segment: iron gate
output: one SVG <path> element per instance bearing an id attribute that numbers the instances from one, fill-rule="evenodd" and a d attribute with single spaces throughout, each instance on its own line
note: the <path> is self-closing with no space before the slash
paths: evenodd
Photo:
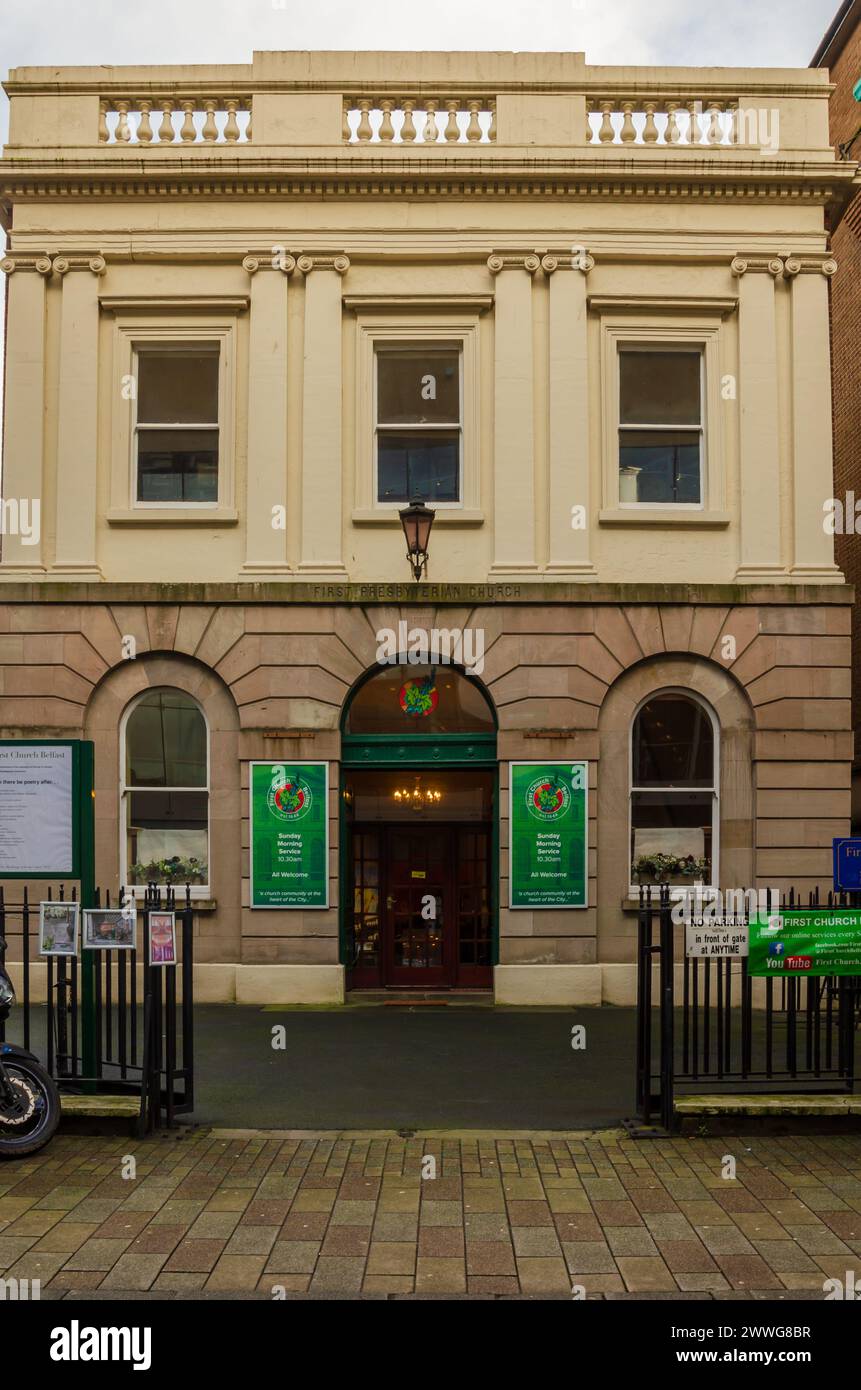
<path id="1" fill-rule="evenodd" d="M 647 1124 L 656 1118 L 668 1132 L 673 1126 L 674 1094 L 729 1091 L 735 1094 L 801 1093 L 850 1093 L 854 1091 L 861 1012 L 861 976 L 788 976 L 761 979 L 761 1007 L 754 1007 L 754 978 L 748 974 L 748 960 L 688 958 L 681 947 L 681 998 L 677 997 L 675 931 L 669 886 L 664 883 L 655 898 L 650 887 L 640 889 L 638 938 L 637 1055 L 636 1096 L 637 1112 Z M 809 894 L 809 906 L 861 906 L 861 894 L 829 894 L 824 905 L 817 892 Z M 781 900 L 781 908 L 801 907 L 801 898 L 791 889 Z M 653 997 L 656 965 L 658 999 Z"/>
<path id="2" fill-rule="evenodd" d="M 38 956 L 39 905 L 30 901 L 26 886 L 20 903 L 7 903 L 0 888 L 0 963 L 19 967 L 22 977 L 16 1007 L 7 1026 L 0 1022 L 0 1043 L 6 1040 L 7 1027 L 12 1039 L 37 1054 L 64 1093 L 132 1095 L 139 1097 L 139 1133 L 147 1131 L 194 1109 L 193 948 L 193 910 L 188 886 L 182 907 L 177 909 L 174 887 L 149 884 L 136 903 L 141 929 L 134 949 L 99 949 L 86 952 L 94 960 L 89 1022 L 91 1045 L 85 1047 L 85 1003 L 82 987 L 82 964 L 77 956 Z M 174 911 L 177 925 L 177 965 L 154 966 L 149 964 L 150 914 L 159 910 Z M 46 1004 L 34 1004 L 32 972 L 36 960 L 46 963 Z M 76 889 L 66 898 L 61 884 L 56 895 L 49 888 L 42 901 L 76 901 Z M 93 908 L 111 908 L 110 893 L 96 891 Z"/>

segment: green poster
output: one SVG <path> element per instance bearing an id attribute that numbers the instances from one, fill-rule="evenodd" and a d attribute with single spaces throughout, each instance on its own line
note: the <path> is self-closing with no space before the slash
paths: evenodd
<path id="1" fill-rule="evenodd" d="M 249 766 L 250 816 L 250 904 L 252 908 L 328 908 L 328 762 L 294 763 L 250 762 Z"/>
<path id="2" fill-rule="evenodd" d="M 861 975 L 861 909 L 833 908 L 783 909 L 779 914 L 769 915 L 760 914 L 751 919 L 748 971 L 753 976 L 800 976 Z"/>
<path id="3" fill-rule="evenodd" d="M 510 908 L 586 907 L 588 903 L 587 853 L 588 841 L 587 789 L 588 783 L 588 763 L 554 762 L 513 762 L 509 763 L 510 807 Z"/>

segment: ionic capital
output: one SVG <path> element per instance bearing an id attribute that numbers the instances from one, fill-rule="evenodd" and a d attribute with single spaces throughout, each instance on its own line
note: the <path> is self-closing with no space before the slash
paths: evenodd
<path id="1" fill-rule="evenodd" d="M 295 257 L 279 246 L 275 246 L 266 251 L 255 251 L 248 254 L 242 259 L 242 266 L 248 274 L 253 276 L 258 270 L 276 270 L 288 276 L 295 270 L 297 263 Z"/>
<path id="2" fill-rule="evenodd" d="M 6 254 L 0 261 L 0 271 L 9 276 L 17 271 L 36 273 L 46 277 L 52 273 L 52 261 L 48 255 L 14 251 Z"/>
<path id="3" fill-rule="evenodd" d="M 541 259 L 536 253 L 512 252 L 496 252 L 491 254 L 487 261 L 487 267 L 491 275 L 495 276 L 505 270 L 523 270 L 531 276 L 541 267 Z"/>
<path id="4" fill-rule="evenodd" d="M 304 253 L 296 261 L 296 266 L 301 273 L 306 276 L 317 270 L 325 270 L 332 271 L 343 277 L 350 268 L 350 260 L 345 254 L 341 253 L 328 254 Z"/>

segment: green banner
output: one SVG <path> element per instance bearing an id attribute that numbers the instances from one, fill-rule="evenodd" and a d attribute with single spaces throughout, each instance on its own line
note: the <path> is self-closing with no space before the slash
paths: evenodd
<path id="1" fill-rule="evenodd" d="M 748 970 L 752 976 L 800 976 L 861 975 L 861 909 L 835 908 L 783 909 L 779 914 L 769 915 L 760 914 L 751 919 Z"/>
<path id="2" fill-rule="evenodd" d="M 588 833 L 587 799 L 588 763 L 559 762 L 513 762 L 509 763 L 510 803 L 510 908 L 586 907 L 588 903 L 587 853 Z"/>
<path id="3" fill-rule="evenodd" d="M 250 904 L 252 908 L 328 908 L 328 762 L 296 763 L 250 762 L 249 767 L 250 817 Z"/>

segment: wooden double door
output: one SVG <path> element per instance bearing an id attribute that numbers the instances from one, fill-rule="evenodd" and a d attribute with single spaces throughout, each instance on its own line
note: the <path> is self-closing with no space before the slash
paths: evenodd
<path id="1" fill-rule="evenodd" d="M 413 988 L 425 990 L 492 987 L 491 924 L 491 826 L 400 823 L 396 825 L 354 825 L 352 837 L 353 880 L 352 967 L 349 983 L 354 988 Z"/>

